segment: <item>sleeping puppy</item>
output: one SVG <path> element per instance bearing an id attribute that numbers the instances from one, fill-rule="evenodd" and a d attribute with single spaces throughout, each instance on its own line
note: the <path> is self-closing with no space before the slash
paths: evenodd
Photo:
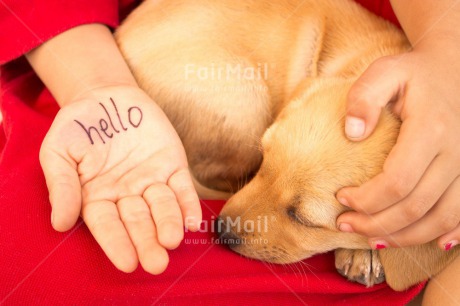
<path id="1" fill-rule="evenodd" d="M 396 290 L 402 290 L 434 275 L 455 258 L 459 249 L 446 252 L 439 250 L 434 243 L 401 249 L 369 250 L 367 239 L 356 234 L 339 232 L 336 228 L 336 217 L 347 209 L 337 202 L 334 195 L 341 187 L 361 184 L 380 172 L 385 159 L 396 140 L 400 123 L 387 109 L 382 115 L 378 127 L 368 140 L 357 143 L 348 142 L 343 132 L 346 96 L 355 79 L 374 61 L 383 56 L 398 54 L 408 50 L 409 45 L 402 32 L 348 0 L 274 0 L 270 1 L 196 0 L 147 0 L 132 13 L 117 31 L 116 35 L 119 45 L 139 84 L 164 110 L 182 139 L 199 194 L 204 198 L 223 198 L 236 191 L 222 210 L 218 223 L 221 239 L 227 242 L 234 251 L 249 257 L 277 263 L 297 262 L 316 254 L 336 249 L 336 265 L 339 271 L 350 279 L 369 285 L 383 281 L 383 268 L 387 283 Z M 264 225 L 257 230 L 249 230 L 242 225 L 264 219 Z M 262 244 L 242 243 L 249 239 L 267 242 Z"/>

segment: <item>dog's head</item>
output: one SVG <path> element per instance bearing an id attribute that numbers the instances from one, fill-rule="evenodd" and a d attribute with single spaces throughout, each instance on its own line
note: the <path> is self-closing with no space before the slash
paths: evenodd
<path id="1" fill-rule="evenodd" d="M 298 93 L 282 111 L 275 122 L 265 133 L 262 140 L 263 162 L 256 176 L 227 202 L 219 217 L 217 227 L 220 231 L 221 241 L 230 245 L 233 250 L 248 257 L 279 263 L 295 262 L 319 253 L 338 248 L 368 248 L 366 240 L 359 235 L 339 232 L 336 228 L 336 219 L 346 208 L 339 204 L 334 196 L 341 187 L 360 185 L 381 171 L 384 160 L 396 141 L 400 122 L 385 109 L 375 131 L 367 140 L 360 142 L 350 142 L 344 134 L 344 121 L 346 96 L 353 82 L 337 78 L 306 81 L 300 86 Z"/>

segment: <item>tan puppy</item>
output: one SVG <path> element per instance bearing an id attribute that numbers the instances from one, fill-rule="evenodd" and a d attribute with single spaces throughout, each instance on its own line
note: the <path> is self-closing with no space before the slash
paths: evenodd
<path id="1" fill-rule="evenodd" d="M 404 52 L 410 47 L 402 32 L 348 0 L 298 1 L 169 0 L 159 1 L 146 1 L 132 13 L 116 33 L 119 44 L 140 85 L 163 109 L 177 130 L 184 144 L 199 193 L 203 197 L 225 197 L 227 191 L 235 191 L 254 175 L 252 180 L 231 198 L 221 213 L 221 239 L 227 239 L 235 251 L 250 257 L 278 263 L 296 262 L 318 253 L 341 248 L 358 250 L 342 250 L 336 253 L 336 268 L 351 279 L 370 285 L 382 281 L 382 270 L 378 261 L 379 255 L 385 271 L 387 281 L 393 289 L 402 290 L 437 273 L 455 257 L 458 250 L 443 253 L 433 244 L 401 249 L 391 249 L 375 252 L 359 250 L 369 248 L 365 238 L 359 235 L 339 232 L 335 225 L 337 216 L 346 209 L 336 201 L 334 194 L 343 186 L 358 185 L 380 172 L 385 158 L 396 140 L 400 123 L 387 111 L 382 115 L 378 128 L 368 140 L 358 143 L 349 142 L 343 133 L 346 96 L 354 79 L 362 73 L 371 62 L 383 56 Z M 263 229 L 249 230 L 239 225 L 264 220 Z M 241 243 L 248 239 L 261 239 L 267 243 Z"/>

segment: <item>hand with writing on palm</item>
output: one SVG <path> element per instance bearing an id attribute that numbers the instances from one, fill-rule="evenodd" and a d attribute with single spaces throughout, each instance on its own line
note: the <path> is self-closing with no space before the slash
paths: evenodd
<path id="1" fill-rule="evenodd" d="M 167 249 L 175 249 L 183 239 L 184 223 L 191 230 L 197 230 L 201 222 L 201 211 L 198 198 L 191 181 L 184 149 L 178 136 L 165 115 L 151 99 L 139 89 L 131 86 L 110 86 L 91 90 L 60 110 L 43 142 L 40 153 L 40 160 L 46 179 L 52 207 L 52 224 L 57 231 L 66 231 L 73 226 L 80 215 L 103 250 L 117 268 L 126 272 L 134 271 L 140 261 L 144 269 L 153 274 L 160 274 L 168 265 Z"/>

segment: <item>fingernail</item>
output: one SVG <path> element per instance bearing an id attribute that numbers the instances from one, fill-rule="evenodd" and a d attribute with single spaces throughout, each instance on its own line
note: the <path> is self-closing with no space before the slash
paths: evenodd
<path id="1" fill-rule="evenodd" d="M 354 232 L 354 231 L 351 225 L 346 223 L 340 223 L 339 226 L 339 230 L 343 232 L 347 232 L 350 233 Z"/>
<path id="2" fill-rule="evenodd" d="M 380 240 L 372 242 L 372 246 L 371 247 L 376 250 L 379 250 L 384 249 L 388 247 L 388 243 L 387 242 L 382 240 Z"/>
<path id="3" fill-rule="evenodd" d="M 359 138 L 363 136 L 365 132 L 365 124 L 364 120 L 361 119 L 356 117 L 349 116 L 346 118 L 345 129 L 346 135 L 350 138 Z"/>
<path id="4" fill-rule="evenodd" d="M 445 252 L 446 251 L 448 251 L 458 244 L 458 241 L 457 240 L 453 240 L 449 242 L 444 245 Z"/>
<path id="5" fill-rule="evenodd" d="M 339 203 L 345 206 L 350 207 L 349 203 L 348 203 L 347 199 L 346 199 L 342 197 L 341 197 L 337 199 Z"/>

